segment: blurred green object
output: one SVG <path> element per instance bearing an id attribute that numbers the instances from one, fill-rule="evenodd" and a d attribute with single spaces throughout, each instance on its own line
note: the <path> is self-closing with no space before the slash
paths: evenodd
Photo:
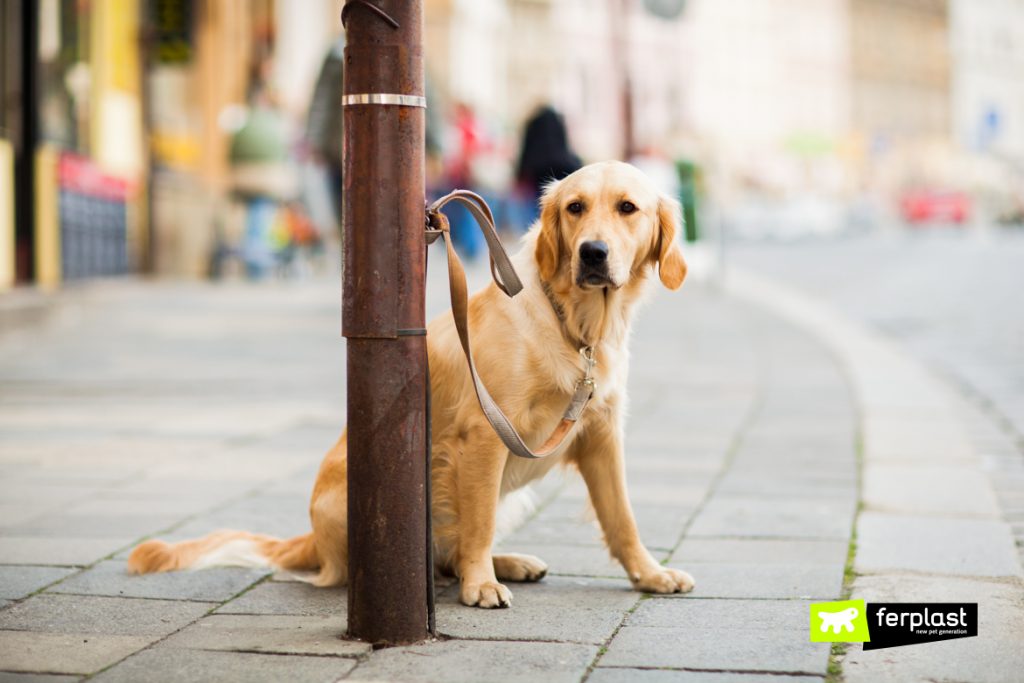
<path id="1" fill-rule="evenodd" d="M 231 188 L 236 197 L 245 199 L 264 198 L 283 200 L 293 198 L 298 191 L 296 175 L 289 163 L 289 152 L 285 120 L 278 111 L 266 105 L 258 105 L 250 108 L 245 124 L 233 135 L 230 143 L 229 158 L 231 169 Z"/>
<path id="2" fill-rule="evenodd" d="M 785 150 L 798 155 L 808 157 L 820 157 L 834 153 L 836 145 L 834 140 L 828 136 L 812 132 L 800 132 L 790 135 L 785 141 Z"/>
<path id="3" fill-rule="evenodd" d="M 685 160 L 678 160 L 675 165 L 680 184 L 680 194 L 679 198 L 682 205 L 684 222 L 685 239 L 688 243 L 697 241 L 699 233 L 696 208 L 698 191 L 697 191 L 699 168 L 695 163 Z"/>
<path id="4" fill-rule="evenodd" d="M 648 12 L 663 19 L 670 20 L 676 19 L 682 14 L 686 7 L 686 0 L 644 0 L 644 5 Z"/>
<path id="5" fill-rule="evenodd" d="M 251 109 L 243 127 L 235 133 L 231 140 L 229 157 L 232 164 L 285 161 L 288 155 L 284 120 L 278 112 L 269 107 L 257 106 Z"/>

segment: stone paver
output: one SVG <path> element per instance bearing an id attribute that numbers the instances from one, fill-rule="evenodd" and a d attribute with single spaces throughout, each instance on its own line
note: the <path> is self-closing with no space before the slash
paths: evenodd
<path id="1" fill-rule="evenodd" d="M 649 548 L 670 550 L 676 547 L 680 539 L 681 531 L 692 518 L 696 511 L 697 507 L 671 507 L 644 502 L 634 503 L 634 515 L 643 541 Z M 634 500 L 646 501 L 643 490 L 639 489 L 638 494 L 633 496 Z M 706 493 L 706 486 L 702 491 Z"/>
<path id="2" fill-rule="evenodd" d="M 844 568 L 842 563 L 830 565 L 782 564 L 734 563 L 684 562 L 670 562 L 669 566 L 680 568 L 695 576 L 700 576 L 700 580 L 691 594 L 665 597 L 816 599 L 827 600 L 839 598 L 841 594 Z"/>
<path id="3" fill-rule="evenodd" d="M 369 644 L 340 639 L 347 628 L 346 618 L 342 617 L 275 615 L 227 615 L 215 614 L 206 617 L 161 642 L 159 647 L 268 653 L 281 654 L 356 656 L 368 654 L 371 648 Z"/>
<path id="4" fill-rule="evenodd" d="M 88 674 L 101 670 L 143 648 L 157 639 L 153 636 L 101 635 L 92 632 L 72 633 L 44 633 L 25 631 L 0 631 L 0 669 L 10 671 Z"/>
<path id="5" fill-rule="evenodd" d="M 826 644 L 810 643 L 807 638 L 808 602 L 783 600 L 678 600 L 659 597 L 644 601 L 628 619 L 599 662 L 599 666 L 655 667 L 765 671 L 825 674 L 830 647 Z"/>
<path id="6" fill-rule="evenodd" d="M 865 476 L 864 485 L 864 504 L 874 510 L 910 514 L 930 514 L 998 518 L 999 506 L 986 474 L 973 465 L 923 465 L 889 464 L 872 464 Z"/>
<path id="7" fill-rule="evenodd" d="M 596 544 L 575 545 L 551 543 L 547 544 L 520 542 L 503 542 L 496 547 L 496 552 L 514 552 L 535 555 L 547 563 L 549 568 L 548 575 L 556 576 L 560 575 L 602 578 L 623 578 L 626 572 L 617 561 L 613 560 L 604 546 Z M 652 554 L 658 562 L 668 559 L 669 552 L 652 549 Z"/>
<path id="8" fill-rule="evenodd" d="M 1 536 L 0 541 L 0 565 L 41 565 L 82 566 L 91 564 L 110 555 L 119 549 L 129 545 L 134 541 L 136 537 L 106 538 L 11 536 Z"/>
<path id="9" fill-rule="evenodd" d="M 173 534 L 165 534 L 165 538 L 193 538 L 221 529 L 255 528 L 266 534 L 282 538 L 287 538 L 306 533 L 310 528 L 308 505 L 309 491 L 296 495 L 277 495 L 255 494 L 245 497 L 215 511 L 196 518 L 174 529 Z"/>
<path id="10" fill-rule="evenodd" d="M 719 483 L 717 490 L 724 494 L 733 494 L 756 498 L 772 498 L 793 499 L 831 497 L 846 499 L 857 496 L 857 484 L 855 475 L 843 474 L 839 475 L 809 472 L 805 470 L 782 470 L 765 467 L 758 471 L 750 468 L 736 469 L 727 473 Z"/>
<path id="11" fill-rule="evenodd" d="M 689 532 L 694 537 L 775 537 L 789 538 L 848 539 L 855 509 L 855 502 L 851 495 L 845 500 L 828 497 L 777 500 L 761 499 L 722 494 L 713 499 L 698 515 Z"/>
<path id="12" fill-rule="evenodd" d="M 76 570 L 68 568 L 37 566 L 0 566 L 0 598 L 15 599 L 23 598 L 49 584 L 73 574 Z"/>
<path id="13" fill-rule="evenodd" d="M 312 683 L 333 683 L 341 678 L 356 665 L 353 660 L 337 657 L 283 656 L 251 653 L 190 650 L 171 648 L 157 648 L 144 651 L 129 658 L 91 680 L 103 683 L 137 683 L 142 680 L 151 683 L 176 683 L 182 681 L 218 680 L 227 683 L 278 683 L 282 681 L 308 681 Z"/>
<path id="14" fill-rule="evenodd" d="M 613 668 L 601 668 L 596 670 L 587 679 L 588 683 L 821 683 L 822 678 L 814 676 L 795 676 L 768 674 L 719 673 L 715 672 L 661 669 Z"/>
<path id="15" fill-rule="evenodd" d="M 1006 523 L 998 521 L 900 515 L 871 512 L 863 512 L 858 523 L 858 551 L 855 563 L 856 571 L 866 573 L 878 573 L 888 570 L 901 570 L 938 574 L 986 576 L 1021 576 L 1021 567 L 1015 551 L 1011 530 Z"/>
<path id="16" fill-rule="evenodd" d="M 348 680 L 430 682 L 443 679 L 447 683 L 474 683 L 497 680 L 513 683 L 535 683 L 541 680 L 553 683 L 575 683 L 580 680 L 598 650 L 597 646 L 565 643 L 536 643 L 532 642 L 455 640 L 377 651 L 369 661 L 360 664 L 350 676 Z"/>
<path id="17" fill-rule="evenodd" d="M 30 598 L 0 613 L 0 630 L 29 631 L 44 633 L 94 633 L 104 635 L 139 636 L 165 636 L 207 613 L 214 605 L 210 603 L 104 597 L 41 594 Z"/>
<path id="18" fill-rule="evenodd" d="M 492 612 L 466 609 L 457 602 L 458 586 L 453 586 L 439 597 L 437 607 L 437 626 L 439 633 L 456 638 L 549 641 L 604 644 L 622 621 L 622 615 L 635 605 L 639 596 L 625 579 L 614 581 L 578 577 L 574 578 L 550 577 L 538 584 L 510 584 L 513 595 L 513 609 Z"/>
<path id="19" fill-rule="evenodd" d="M 933 464 L 944 464 L 971 463 L 976 457 L 961 423 L 938 420 L 932 416 L 887 415 L 883 413 L 865 418 L 864 427 L 865 451 L 874 459 L 892 462 L 923 461 Z"/>
<path id="20" fill-rule="evenodd" d="M 345 588 L 318 588 L 306 583 L 287 581 L 266 581 L 216 610 L 218 614 L 255 614 L 278 615 L 329 616 L 347 618 L 347 596 Z"/>
<path id="21" fill-rule="evenodd" d="M 167 514 L 161 515 L 147 514 L 125 515 L 92 515 L 68 513 L 59 513 L 38 517 L 28 522 L 9 527 L 6 531 L 12 536 L 48 538 L 52 537 L 67 538 L 95 536 L 100 537 L 127 538 L 136 538 L 150 531 L 168 527 L 178 520 L 181 516 Z"/>
<path id="22" fill-rule="evenodd" d="M 794 631 L 806 628 L 809 617 L 808 607 L 809 601 L 788 600 L 732 599 L 680 600 L 665 596 L 661 596 L 643 601 L 635 611 L 627 617 L 625 624 L 632 627 L 672 627 L 697 631 L 711 624 L 720 630 L 754 628 L 775 631 Z"/>
<path id="23" fill-rule="evenodd" d="M 600 661 L 598 666 L 691 668 L 704 669 L 796 672 L 822 675 L 826 672 L 829 654 L 829 644 L 807 642 L 806 626 L 799 632 L 778 632 L 755 630 L 723 630 L 713 629 L 698 631 L 672 627 L 623 627 L 619 632 Z"/>
<path id="24" fill-rule="evenodd" d="M 126 562 L 119 560 L 104 561 L 50 588 L 47 592 L 86 595 L 96 595 L 217 602 L 226 601 L 268 574 L 270 570 L 235 568 L 231 567 L 213 568 L 199 572 L 173 572 L 140 576 L 127 575 Z"/>
<path id="25" fill-rule="evenodd" d="M 503 544 L 509 548 L 531 544 L 562 544 L 603 546 L 602 533 L 591 512 L 575 501 L 566 501 L 548 506 L 525 526 L 502 540 Z M 634 506 L 634 513 L 642 538 L 649 547 L 661 550 L 671 550 L 677 544 L 682 529 L 690 518 L 706 492 L 706 487 L 699 488 L 698 493 L 689 494 L 683 489 L 679 500 L 694 501 L 689 504 L 666 505 L 650 502 L 650 487 L 640 482 L 635 478 L 629 478 L 629 487 L 634 499 L 645 501 Z"/>
<path id="26" fill-rule="evenodd" d="M 679 546 L 671 558 L 674 563 L 696 562 L 758 564 L 768 565 L 779 564 L 798 564 L 803 566 L 826 565 L 841 565 L 845 563 L 848 551 L 848 541 L 809 540 L 791 539 L 782 540 L 768 539 L 697 538 L 688 536 Z"/>

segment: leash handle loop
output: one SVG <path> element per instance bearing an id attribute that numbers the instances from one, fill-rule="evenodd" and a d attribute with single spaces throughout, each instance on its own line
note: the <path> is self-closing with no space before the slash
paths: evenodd
<path id="1" fill-rule="evenodd" d="M 480 228 L 488 247 L 492 277 L 499 288 L 509 297 L 513 297 L 521 291 L 523 286 L 496 231 L 492 212 L 483 198 L 468 190 L 457 189 L 433 202 L 428 208 L 428 215 L 444 215 L 440 212 L 448 203 L 455 202 L 461 204 L 469 210 Z M 444 220 L 446 227 L 448 222 L 445 216 Z"/>

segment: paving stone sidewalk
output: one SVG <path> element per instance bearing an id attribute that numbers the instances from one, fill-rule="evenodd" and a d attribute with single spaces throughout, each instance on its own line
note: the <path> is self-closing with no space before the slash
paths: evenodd
<path id="1" fill-rule="evenodd" d="M 43 326 L 0 335 L 0 673 L 1 680 L 193 681 L 590 681 L 594 683 L 684 681 L 820 681 L 829 674 L 830 647 L 808 642 L 808 602 L 842 597 L 845 563 L 858 509 L 858 409 L 840 365 L 818 340 L 773 314 L 691 282 L 679 294 L 660 293 L 640 315 L 634 339 L 627 454 L 629 487 L 643 537 L 659 559 L 694 574 L 698 587 L 688 596 L 646 596 L 634 592 L 601 545 L 599 532 L 586 514 L 585 491 L 573 474 L 540 486 L 538 513 L 500 541 L 501 548 L 538 554 L 552 569 L 539 585 L 513 585 L 514 603 L 510 610 L 482 611 L 457 605 L 455 586 L 442 586 L 438 596 L 439 641 L 379 651 L 336 637 L 345 629 L 345 591 L 316 589 L 256 570 L 228 569 L 139 577 L 124 574 L 126 552 L 143 537 L 184 538 L 227 526 L 286 536 L 308 531 L 307 498 L 319 460 L 338 434 L 343 415 L 344 345 L 339 337 L 337 289 L 331 281 L 254 287 L 131 283 L 97 286 L 70 296 Z M 444 308 L 444 287 L 434 278 L 429 309 Z"/>
<path id="2" fill-rule="evenodd" d="M 848 682 L 905 681 L 1019 681 L 1024 670 L 1024 579 L 1020 561 L 1024 543 L 1013 527 L 1020 522 L 1024 487 L 1024 459 L 1006 429 L 964 395 L 958 385 L 947 384 L 889 340 L 843 316 L 811 294 L 741 271 L 727 277 L 729 290 L 799 324 L 826 343 L 840 361 L 856 395 L 862 430 L 862 511 L 857 520 L 857 547 L 851 596 L 870 602 L 978 602 L 978 637 L 866 652 L 857 644 L 835 662 Z"/>

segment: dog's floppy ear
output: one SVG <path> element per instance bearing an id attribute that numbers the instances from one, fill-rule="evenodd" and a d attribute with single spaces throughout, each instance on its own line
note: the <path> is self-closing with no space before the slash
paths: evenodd
<path id="1" fill-rule="evenodd" d="M 676 290 L 681 286 L 686 276 L 687 268 L 681 249 L 677 241 L 676 236 L 680 229 L 681 219 L 681 207 L 679 201 L 663 195 L 659 198 L 658 211 L 658 231 L 654 255 L 657 259 L 660 279 L 669 290 Z"/>
<path id="2" fill-rule="evenodd" d="M 556 181 L 547 185 L 541 199 L 540 232 L 536 243 L 535 256 L 541 278 L 546 281 L 552 279 L 558 271 L 561 255 L 559 188 L 560 183 Z"/>

